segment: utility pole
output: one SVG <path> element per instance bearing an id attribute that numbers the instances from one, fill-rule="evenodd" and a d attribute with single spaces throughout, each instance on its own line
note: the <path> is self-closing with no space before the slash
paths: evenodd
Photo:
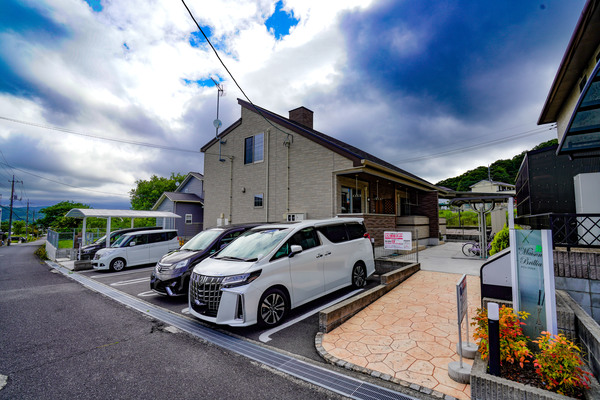
<path id="1" fill-rule="evenodd" d="M 28 198 L 27 204 L 26 221 L 26 227 L 25 234 L 26 232 L 25 241 L 26 243 L 28 239 L 28 229 L 29 205 L 29 200 Z"/>
<path id="2" fill-rule="evenodd" d="M 12 181 L 8 181 L 11 182 L 11 197 L 10 201 L 9 222 L 8 235 L 7 242 L 7 246 L 10 246 L 11 242 L 12 220 L 13 211 L 14 191 L 14 186 L 15 182 L 14 175 L 13 176 Z M 21 181 L 16 181 L 21 183 L 23 182 Z"/>

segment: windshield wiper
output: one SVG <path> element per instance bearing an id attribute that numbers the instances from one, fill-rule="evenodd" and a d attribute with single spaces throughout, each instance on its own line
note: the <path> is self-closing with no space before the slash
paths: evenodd
<path id="1" fill-rule="evenodd" d="M 246 259 L 230 256 L 224 256 L 222 257 L 216 257 L 214 258 L 220 259 L 224 259 L 238 261 L 247 261 Z"/>
<path id="2" fill-rule="evenodd" d="M 253 262 L 258 261 L 258 258 L 252 258 L 250 259 L 246 259 L 243 261 L 249 262 Z"/>

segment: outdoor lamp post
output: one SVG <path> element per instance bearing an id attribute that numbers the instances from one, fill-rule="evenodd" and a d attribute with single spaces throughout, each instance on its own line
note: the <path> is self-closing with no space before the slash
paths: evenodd
<path id="1" fill-rule="evenodd" d="M 496 303 L 488 303 L 487 307 L 488 313 L 489 356 L 489 374 L 496 376 L 500 376 L 500 352 L 499 329 L 499 305 Z"/>

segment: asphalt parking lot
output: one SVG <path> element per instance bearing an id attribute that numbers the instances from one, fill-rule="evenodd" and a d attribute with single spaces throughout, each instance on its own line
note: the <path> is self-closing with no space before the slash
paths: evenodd
<path id="1" fill-rule="evenodd" d="M 295 309 L 291 310 L 287 317 L 281 325 L 269 330 L 261 329 L 256 326 L 239 328 L 210 324 L 196 319 L 188 313 L 187 296 L 171 297 L 158 294 L 150 290 L 150 275 L 155 265 L 146 266 L 129 268 L 121 272 L 89 270 L 74 272 L 89 278 L 159 307 L 166 309 L 172 312 L 192 318 L 200 324 L 232 334 L 263 343 L 280 350 L 321 362 L 323 361 L 315 349 L 314 341 L 319 325 L 319 311 L 347 298 L 369 289 L 379 282 L 373 278 L 369 279 L 366 287 L 357 291 L 350 287 L 342 289 Z"/>

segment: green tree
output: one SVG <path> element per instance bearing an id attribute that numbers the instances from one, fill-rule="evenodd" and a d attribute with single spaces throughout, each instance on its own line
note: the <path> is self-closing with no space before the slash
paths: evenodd
<path id="1" fill-rule="evenodd" d="M 68 218 L 64 215 L 73 208 L 92 208 L 88 205 L 87 205 L 70 201 L 64 201 L 43 209 L 40 211 L 45 214 L 45 217 L 36 221 L 40 225 L 58 230 L 66 230 L 75 228 L 80 225 L 81 221 L 74 218 Z"/>
<path id="2" fill-rule="evenodd" d="M 155 203 L 159 199 L 163 192 L 172 192 L 177 188 L 178 184 L 182 183 L 186 175 L 171 173 L 171 177 L 169 178 L 153 176 L 148 180 L 136 180 L 136 188 L 130 191 L 131 208 L 135 210 L 150 210 Z"/>
<path id="3" fill-rule="evenodd" d="M 486 180 L 490 178 L 493 180 L 511 184 L 515 184 L 516 178 L 521 165 L 526 153 L 526 150 L 510 159 L 505 159 L 497 160 L 489 166 L 490 172 L 488 176 L 488 167 L 482 166 L 476 168 L 468 171 L 458 176 L 439 181 L 436 185 L 445 187 L 459 191 L 470 191 L 470 186 L 482 180 Z M 558 144 L 557 138 L 541 143 L 534 147 L 532 150 L 536 150 Z"/>
<path id="4" fill-rule="evenodd" d="M 17 220 L 19 221 L 13 221 L 13 226 L 12 230 L 14 234 L 18 235 L 26 233 L 25 232 L 25 228 L 26 224 L 25 221 Z"/>

